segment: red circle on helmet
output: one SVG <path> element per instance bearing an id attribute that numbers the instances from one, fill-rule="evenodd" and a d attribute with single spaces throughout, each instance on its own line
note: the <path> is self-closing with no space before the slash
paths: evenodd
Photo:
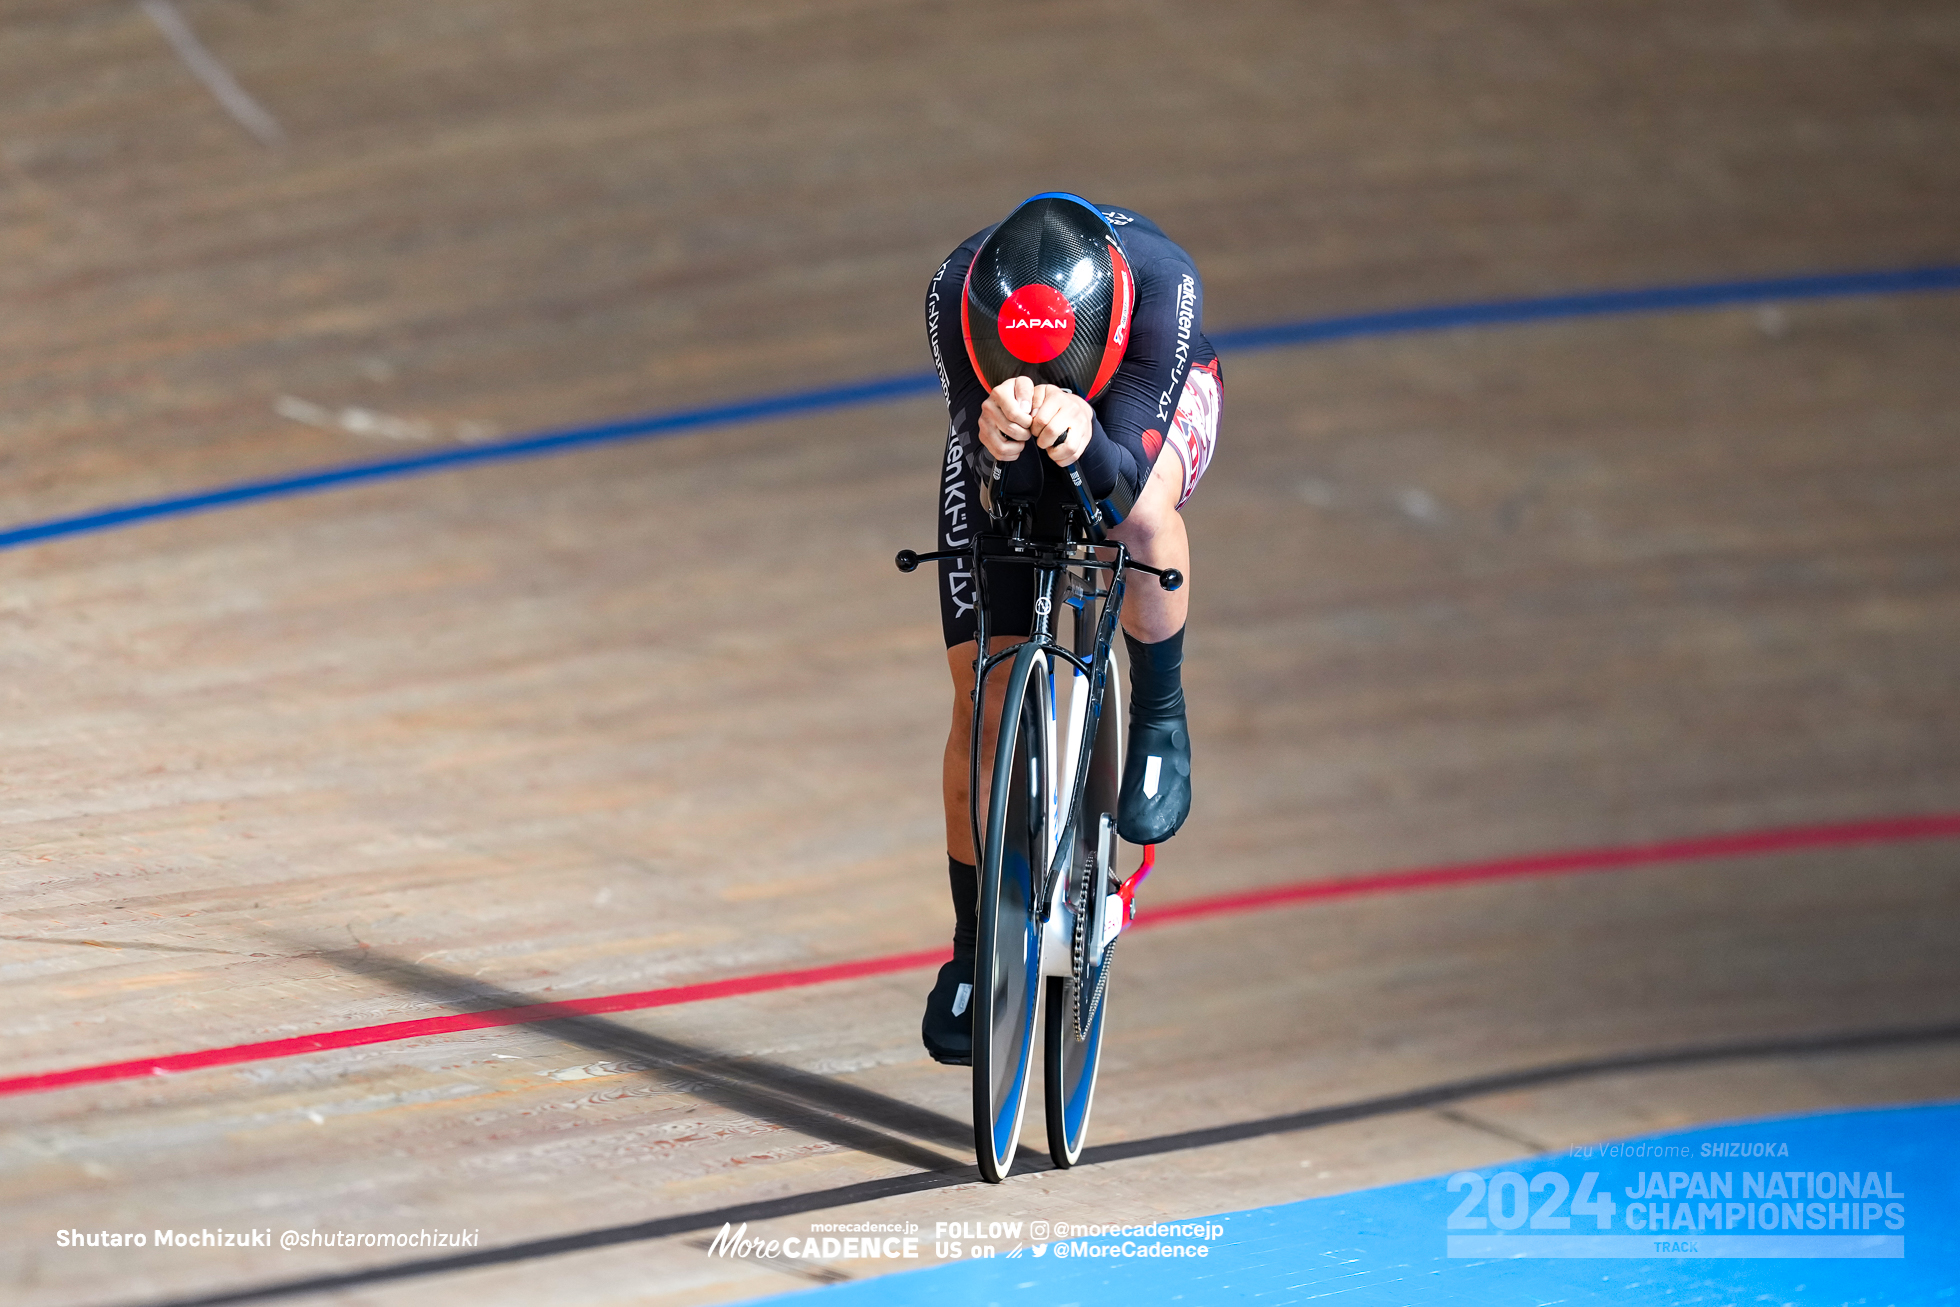
<path id="1" fill-rule="evenodd" d="M 1046 284 L 1032 283 L 1017 290 L 1003 303 L 998 319 L 998 332 L 1002 345 L 1016 358 L 1028 363 L 1043 363 L 1055 358 L 1067 349 L 1075 333 L 1076 321 L 1073 308 L 1061 292 Z"/>

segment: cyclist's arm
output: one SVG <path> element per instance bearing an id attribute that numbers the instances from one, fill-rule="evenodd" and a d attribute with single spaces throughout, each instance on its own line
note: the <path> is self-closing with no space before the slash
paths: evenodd
<path id="1" fill-rule="evenodd" d="M 977 437 L 980 412 L 989 392 L 974 371 L 967 353 L 961 327 L 960 304 L 966 274 L 978 245 L 992 229 L 974 235 L 949 257 L 930 282 L 925 308 L 928 337 L 946 403 L 952 433 L 971 460 L 981 459 L 982 451 Z M 1010 495 L 1031 495 L 1039 489 L 1041 470 L 1033 459 L 1019 459 L 1005 463 L 1001 490 Z"/>
<path id="2" fill-rule="evenodd" d="M 1095 405 L 1098 417 L 1095 433 L 1080 459 L 1091 492 L 1104 497 L 1121 481 L 1133 496 L 1140 492 L 1157 457 L 1193 362 L 1206 361 L 1212 353 L 1201 332 L 1203 290 L 1195 269 L 1186 260 L 1166 256 L 1136 268 L 1138 300 L 1133 314 L 1131 338 L 1117 373 Z"/>

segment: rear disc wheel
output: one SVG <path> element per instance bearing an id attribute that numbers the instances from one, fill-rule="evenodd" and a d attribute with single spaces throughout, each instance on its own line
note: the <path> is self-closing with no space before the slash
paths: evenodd
<path id="1" fill-rule="evenodd" d="M 1044 1041 L 1045 1104 L 1050 1155 L 1058 1169 L 1075 1165 L 1083 1148 L 1098 1075 L 1107 1007 L 1106 986 L 1111 949 L 1104 942 L 1106 915 L 1123 909 L 1112 893 L 1117 848 L 1116 815 L 1122 771 L 1123 727 L 1118 679 L 1113 658 L 1105 662 L 1102 691 L 1085 727 L 1095 733 L 1082 800 L 1072 829 L 1073 859 L 1068 890 L 1074 920 L 1071 977 L 1050 979 Z"/>

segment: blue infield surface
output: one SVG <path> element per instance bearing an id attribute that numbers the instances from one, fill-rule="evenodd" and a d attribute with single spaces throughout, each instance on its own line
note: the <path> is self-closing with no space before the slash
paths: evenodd
<path id="1" fill-rule="evenodd" d="M 996 1255 L 766 1299 L 852 1307 L 876 1304 L 992 1304 L 1021 1307 L 1330 1303 L 1345 1307 L 1493 1304 L 1663 1304 L 1898 1307 L 1960 1303 L 1960 1103 L 1763 1120 L 1623 1141 L 1358 1193 L 1206 1217 L 1099 1238 L 1037 1238 L 1034 1228 L 991 1241 Z"/>

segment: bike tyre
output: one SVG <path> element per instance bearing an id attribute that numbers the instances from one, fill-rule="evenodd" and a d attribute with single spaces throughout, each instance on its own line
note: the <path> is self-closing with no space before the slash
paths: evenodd
<path id="1" fill-rule="evenodd" d="M 1044 1046 L 1045 1111 L 1050 1155 L 1057 1169 L 1075 1165 L 1084 1145 L 1098 1075 L 1108 1003 L 1103 972 L 1109 962 L 1108 952 L 1096 948 L 1091 922 L 1089 969 L 1073 984 L 1059 976 L 1048 980 Z M 1109 855 L 1113 859 L 1117 850 L 1114 831 L 1122 778 L 1124 738 L 1120 686 L 1113 656 L 1105 664 L 1099 711 L 1091 711 L 1089 728 L 1095 732 L 1081 804 L 1072 827 L 1071 903 L 1093 905 L 1107 895 L 1112 910 L 1122 910 L 1110 891 L 1115 867 L 1099 862 L 1100 829 L 1106 816 L 1110 827 Z M 1103 878 L 1105 894 L 1085 893 L 1075 879 L 1086 872 Z M 1091 987 L 1097 999 L 1086 1023 L 1081 1020 L 1078 1004 L 1086 1008 Z"/>
<path id="2" fill-rule="evenodd" d="M 1049 677 L 1037 649 L 1023 648 L 1011 662 L 1004 690 L 980 869 L 979 919 L 973 997 L 973 1117 L 977 1160 L 983 1180 L 997 1184 L 1010 1173 L 1029 1094 L 1040 986 L 1041 936 L 1037 899 L 1046 870 L 1045 824 L 1049 809 L 1047 748 Z"/>

